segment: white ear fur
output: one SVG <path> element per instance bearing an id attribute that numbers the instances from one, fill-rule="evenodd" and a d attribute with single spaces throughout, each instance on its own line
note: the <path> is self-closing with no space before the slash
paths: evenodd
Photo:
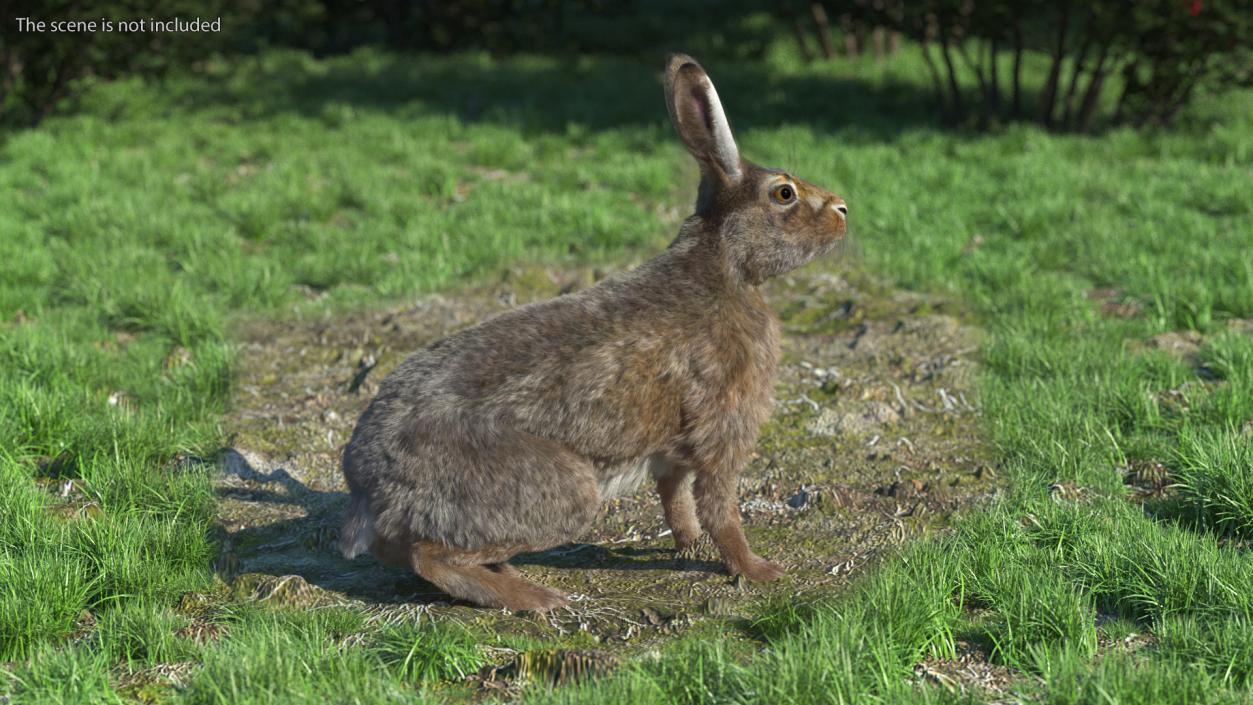
<path id="1" fill-rule="evenodd" d="M 707 103 L 711 111 L 710 120 L 713 137 L 713 155 L 731 179 L 737 182 L 741 176 L 740 158 L 737 146 L 733 138 L 729 124 L 714 85 L 706 76 L 703 85 L 707 93 Z"/>
<path id="2" fill-rule="evenodd" d="M 668 112 L 677 131 L 690 152 L 704 165 L 715 168 L 726 178 L 733 182 L 741 178 L 742 172 L 739 154 L 729 124 L 713 83 L 696 61 L 684 55 L 675 55 L 668 61 L 665 77 L 665 83 Z"/>

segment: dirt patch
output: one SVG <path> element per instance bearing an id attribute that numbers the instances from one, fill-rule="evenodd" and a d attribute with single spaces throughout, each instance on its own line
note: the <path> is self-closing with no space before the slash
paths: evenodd
<path id="1" fill-rule="evenodd" d="M 1200 332 L 1189 330 L 1181 331 L 1170 331 L 1153 336 L 1145 342 L 1145 347 L 1164 351 L 1178 358 L 1188 361 L 1195 361 L 1205 339 Z"/>
<path id="2" fill-rule="evenodd" d="M 950 659 L 929 658 L 914 665 L 915 682 L 943 688 L 953 693 L 995 704 L 1020 703 L 1021 699 L 1006 696 L 1025 682 L 1024 673 L 992 662 L 983 647 L 961 640 L 956 641 L 955 657 Z"/>
<path id="3" fill-rule="evenodd" d="M 1227 321 L 1223 327 L 1205 334 L 1195 330 L 1179 330 L 1163 332 L 1143 340 L 1128 340 L 1128 350 L 1138 353 L 1148 349 L 1161 351 L 1191 366 L 1201 381 L 1214 381 L 1215 373 L 1202 359 L 1202 349 L 1215 338 L 1225 333 L 1247 336 L 1253 336 L 1253 319 L 1232 319 Z"/>
<path id="4" fill-rule="evenodd" d="M 577 542 L 514 560 L 529 577 L 572 595 L 572 605 L 549 614 L 508 614 L 453 603 L 411 572 L 383 567 L 368 556 L 345 562 L 334 548 L 346 493 L 338 468 L 341 450 L 381 378 L 407 355 L 439 337 L 516 305 L 589 286 L 600 272 L 517 269 L 498 282 L 451 295 L 426 297 L 405 308 L 299 321 L 249 323 L 238 332 L 243 341 L 234 408 L 227 420 L 233 445 L 219 457 L 223 550 L 217 566 L 236 597 L 288 604 L 356 603 L 386 621 L 434 616 L 577 644 L 640 646 L 689 629 L 702 622 L 748 616 L 767 597 L 835 590 L 883 553 L 912 537 L 943 528 L 953 514 L 997 490 L 988 452 L 977 439 L 978 404 L 972 389 L 977 335 L 948 301 L 888 289 L 856 272 L 810 269 L 773 283 L 767 292 L 785 324 L 785 354 L 777 394 L 779 403 L 740 485 L 741 508 L 749 538 L 758 552 L 787 566 L 789 576 L 771 585 L 743 585 L 724 575 L 711 545 L 703 542 L 688 556 L 673 553 L 658 503 L 651 490 L 607 503 L 592 530 Z"/>
<path id="5" fill-rule="evenodd" d="M 1137 300 L 1127 297 L 1120 289 L 1113 287 L 1100 287 L 1085 291 L 1085 296 L 1088 300 L 1093 301 L 1102 316 L 1121 318 L 1133 318 L 1140 315 L 1144 309 L 1143 305 Z"/>

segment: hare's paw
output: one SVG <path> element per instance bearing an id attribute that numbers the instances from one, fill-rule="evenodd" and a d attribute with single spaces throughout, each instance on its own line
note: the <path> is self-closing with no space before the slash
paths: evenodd
<path id="1" fill-rule="evenodd" d="M 541 611 L 547 611 L 567 605 L 569 601 L 563 594 L 557 591 L 537 585 L 519 580 L 520 585 L 502 595 L 502 602 L 504 607 L 512 611 L 526 610 Z"/>
<path id="2" fill-rule="evenodd" d="M 694 558 L 697 551 L 697 542 L 701 536 L 700 531 L 673 531 L 674 550 L 680 558 Z"/>
<path id="3" fill-rule="evenodd" d="M 762 582 L 776 580 L 785 574 L 785 569 L 778 563 L 758 557 L 754 557 L 737 571 L 732 571 L 742 574 L 751 581 Z"/>

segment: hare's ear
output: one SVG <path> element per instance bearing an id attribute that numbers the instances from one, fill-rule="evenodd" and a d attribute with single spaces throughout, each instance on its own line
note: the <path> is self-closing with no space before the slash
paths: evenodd
<path id="1" fill-rule="evenodd" d="M 690 152 L 701 162 L 702 170 L 714 170 L 726 180 L 733 183 L 740 179 L 742 170 L 738 149 L 732 136 L 731 130 L 714 86 L 701 66 L 689 56 L 677 54 L 668 59 L 665 75 L 665 89 L 668 112 L 676 130 Z"/>

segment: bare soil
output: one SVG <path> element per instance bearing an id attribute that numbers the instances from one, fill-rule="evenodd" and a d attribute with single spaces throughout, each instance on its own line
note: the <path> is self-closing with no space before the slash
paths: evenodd
<path id="1" fill-rule="evenodd" d="M 857 270 L 812 267 L 770 284 L 767 294 L 784 322 L 785 354 L 777 391 L 778 407 L 740 484 L 741 509 L 750 541 L 758 552 L 787 566 L 787 577 L 765 585 L 736 583 L 722 569 L 710 544 L 682 558 L 674 553 L 652 489 L 607 504 L 590 533 L 565 546 L 517 557 L 514 562 L 528 577 L 573 595 L 571 606 L 546 614 L 512 614 L 455 603 L 410 572 L 382 566 L 369 556 L 346 562 L 335 549 L 336 533 L 347 496 L 338 466 L 342 448 L 382 377 L 411 352 L 455 330 L 517 305 L 592 285 L 600 271 L 518 268 L 496 281 L 452 294 L 427 296 L 402 307 L 351 315 L 326 314 L 310 320 L 248 322 L 236 333 L 243 342 L 233 410 L 228 417 L 231 445 L 218 456 L 222 546 L 218 569 L 232 595 L 241 598 L 302 605 L 353 603 L 388 621 L 429 617 L 604 649 L 644 647 L 712 620 L 731 622 L 753 614 L 762 601 L 783 596 L 819 596 L 836 591 L 878 558 L 916 536 L 943 530 L 953 515 L 999 491 L 989 453 L 978 438 L 975 380 L 977 332 L 948 300 L 886 288 Z"/>

